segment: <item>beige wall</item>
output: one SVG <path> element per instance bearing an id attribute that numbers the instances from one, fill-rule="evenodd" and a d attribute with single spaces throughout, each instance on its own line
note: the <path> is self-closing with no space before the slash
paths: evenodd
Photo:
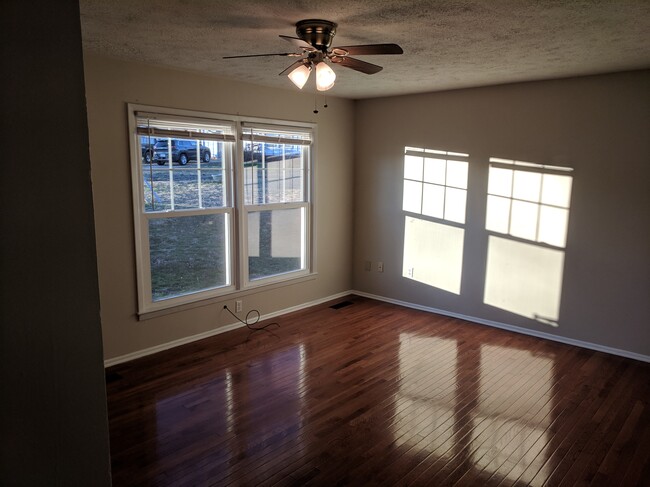
<path id="1" fill-rule="evenodd" d="M 314 95 L 301 93 L 294 89 L 280 90 L 226 81 L 197 74 L 117 61 L 85 52 L 86 97 L 87 96 L 100 296 L 105 359 L 111 359 L 216 329 L 234 321 L 223 310 L 223 304 L 239 297 L 243 299 L 245 309 L 257 308 L 263 315 L 327 297 L 351 289 L 353 137 L 353 101 L 328 97 L 328 107 L 313 115 Z M 309 281 L 241 296 L 234 294 L 221 301 L 141 321 L 136 317 L 137 303 L 127 112 L 127 102 L 219 113 L 318 123 L 318 138 L 315 185 L 317 234 L 317 278 Z"/>
<path id="2" fill-rule="evenodd" d="M 355 111 L 356 119 L 354 288 L 368 293 L 490 321 L 512 325 L 650 356 L 650 189 L 650 71 L 627 73 L 359 101 Z M 483 284 L 485 279 L 487 234 L 484 229 L 489 156 L 575 167 L 558 328 L 483 304 Z M 404 146 L 414 146 L 470 153 L 469 188 L 461 294 L 456 295 L 401 277 L 404 215 L 401 209 Z M 385 273 L 364 271 L 365 260 L 385 262 Z"/>
<path id="3" fill-rule="evenodd" d="M 85 52 L 85 65 L 99 278 L 105 359 L 111 359 L 216 329 L 233 321 L 222 312 L 223 303 L 242 297 L 245 307 L 269 313 L 330 296 L 351 289 L 471 317 L 520 327 L 650 356 L 649 303 L 650 230 L 648 225 L 650 145 L 648 141 L 650 104 L 650 72 L 645 71 L 358 101 L 329 98 L 329 108 L 313 115 L 314 95 L 236 83 L 192 73 L 116 61 Z M 312 281 L 244 295 L 233 294 L 224 300 L 138 322 L 126 111 L 126 102 L 317 123 L 318 135 L 316 180 L 317 258 L 318 277 Z M 557 329 L 483 303 L 488 236 L 484 225 L 489 156 L 575 167 L 568 238 L 565 257 L 559 324 Z M 453 295 L 402 277 L 404 215 L 401 210 L 403 149 L 406 145 L 466 152 L 470 154 L 469 190 L 461 294 Z M 364 261 L 384 261 L 386 272 L 364 271 Z"/>

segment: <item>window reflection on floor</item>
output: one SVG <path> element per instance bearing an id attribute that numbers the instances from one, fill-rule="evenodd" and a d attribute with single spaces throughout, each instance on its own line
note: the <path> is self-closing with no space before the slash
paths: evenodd
<path id="1" fill-rule="evenodd" d="M 536 355 L 526 350 L 483 344 L 478 348 L 449 338 L 425 337 L 402 332 L 400 336 L 400 384 L 395 399 L 397 414 L 393 427 L 394 444 L 408 454 L 431 464 L 441 459 L 457 465 L 472 466 L 466 473 L 471 478 L 482 472 L 504 477 L 513 482 L 518 479 L 526 486 L 538 472 L 546 479 L 552 467 L 547 461 L 549 448 L 548 429 L 553 421 L 554 391 L 554 356 Z"/>
<path id="2" fill-rule="evenodd" d="M 535 356 L 527 351 L 509 349 L 505 354 L 502 347 L 481 345 L 481 379 L 478 405 L 474 419 L 474 427 L 472 431 L 472 453 L 474 467 L 481 470 L 507 472 L 508 480 L 517 480 L 535 459 L 546 459 L 546 449 L 548 441 L 547 427 L 552 423 L 551 411 L 553 406 L 554 362 L 552 358 Z M 525 486 L 533 477 L 520 479 Z M 502 468 L 503 464 L 512 465 L 512 469 Z M 549 472 L 543 474 L 541 478 L 546 478 Z"/>
<path id="3" fill-rule="evenodd" d="M 396 398 L 397 408 L 397 418 L 392 427 L 396 445 L 414 449 L 419 452 L 435 453 L 440 457 L 448 457 L 453 454 L 454 416 L 456 402 L 455 393 L 456 359 L 456 340 L 433 337 L 425 337 L 402 333 L 400 337 L 400 388 Z"/>

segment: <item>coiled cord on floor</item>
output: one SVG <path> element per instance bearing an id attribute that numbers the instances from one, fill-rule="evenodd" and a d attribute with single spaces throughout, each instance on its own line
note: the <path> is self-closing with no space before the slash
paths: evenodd
<path id="1" fill-rule="evenodd" d="M 280 324 L 276 322 L 272 322 L 260 327 L 256 327 L 252 326 L 260 321 L 261 315 L 259 311 L 255 309 L 251 309 L 246 315 L 244 320 L 240 319 L 237 315 L 230 310 L 226 304 L 223 309 L 227 310 L 230 314 L 240 322 L 245 325 L 246 325 L 248 329 L 255 331 L 263 330 L 275 325 L 280 328 Z M 249 316 L 254 313 L 258 316 L 252 318 L 255 320 L 249 324 Z"/>

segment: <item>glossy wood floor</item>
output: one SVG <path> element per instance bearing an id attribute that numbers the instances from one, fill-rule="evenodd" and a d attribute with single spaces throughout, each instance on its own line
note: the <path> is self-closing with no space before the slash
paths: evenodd
<path id="1" fill-rule="evenodd" d="M 650 485 L 650 364 L 639 362 L 352 296 L 349 305 L 334 310 L 326 304 L 284 316 L 272 332 L 240 329 L 106 370 L 114 486 L 309 485 L 325 486 L 344 485 L 470 485 L 490 486 L 503 485 Z"/>

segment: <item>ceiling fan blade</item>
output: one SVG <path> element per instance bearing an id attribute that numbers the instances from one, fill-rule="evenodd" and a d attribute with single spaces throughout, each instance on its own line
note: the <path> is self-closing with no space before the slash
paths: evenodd
<path id="1" fill-rule="evenodd" d="M 228 56 L 224 56 L 223 59 L 245 58 L 252 57 L 278 56 L 301 56 L 301 54 L 291 53 L 272 53 L 268 54 L 260 54 L 244 55 Z"/>
<path id="2" fill-rule="evenodd" d="M 374 74 L 382 70 L 383 67 L 363 61 L 345 56 L 344 57 L 338 56 L 333 56 L 331 59 L 332 62 L 340 65 L 367 74 Z"/>
<path id="3" fill-rule="evenodd" d="M 304 49 L 311 50 L 315 50 L 315 49 L 312 45 L 305 41 L 299 38 L 282 35 L 279 35 L 279 37 L 291 43 L 295 46 Z"/>
<path id="4" fill-rule="evenodd" d="M 335 53 L 337 49 L 345 50 L 350 55 L 373 55 L 396 54 L 403 54 L 403 50 L 399 45 L 390 43 L 391 44 L 376 44 L 364 45 L 342 46 L 338 46 L 332 49 Z"/>
<path id="5" fill-rule="evenodd" d="M 292 71 L 299 66 L 303 64 L 304 64 L 304 60 L 301 59 L 293 63 L 288 67 L 286 69 L 279 73 L 279 75 L 283 75 L 287 74 Z"/>

